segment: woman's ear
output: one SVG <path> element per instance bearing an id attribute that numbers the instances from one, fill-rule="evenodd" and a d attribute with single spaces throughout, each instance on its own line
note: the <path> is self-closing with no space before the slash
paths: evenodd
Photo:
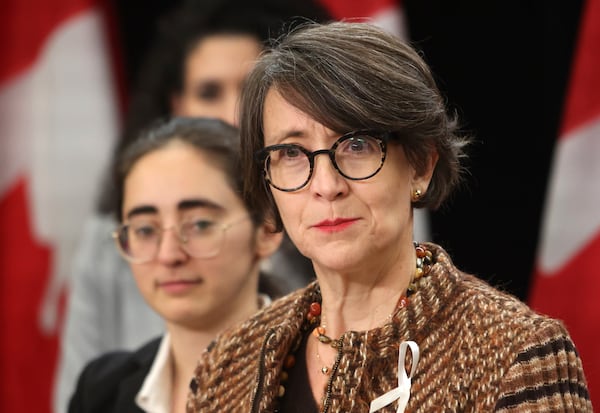
<path id="1" fill-rule="evenodd" d="M 265 259 L 272 255 L 279 247 L 283 239 L 283 232 L 275 232 L 273 224 L 266 222 L 257 227 L 256 246 L 256 252 L 259 259 Z"/>
<path id="2" fill-rule="evenodd" d="M 430 151 L 430 152 L 422 169 L 414 172 L 412 188 L 419 189 L 424 193 L 427 189 L 431 180 L 436 165 L 439 158 L 438 152 L 434 149 Z"/>

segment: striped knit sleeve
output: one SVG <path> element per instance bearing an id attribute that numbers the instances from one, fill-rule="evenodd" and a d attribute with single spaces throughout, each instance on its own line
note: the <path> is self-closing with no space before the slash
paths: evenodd
<path id="1" fill-rule="evenodd" d="M 504 413 L 515 412 L 593 412 L 580 358 L 575 347 L 566 330 L 560 322 L 553 320 L 547 320 L 540 329 L 532 333 L 533 337 L 517 356 L 501 383 L 500 396 L 495 407 L 495 411 Z"/>

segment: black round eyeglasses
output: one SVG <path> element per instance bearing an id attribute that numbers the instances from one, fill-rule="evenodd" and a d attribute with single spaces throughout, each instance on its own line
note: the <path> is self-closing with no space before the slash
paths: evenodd
<path id="1" fill-rule="evenodd" d="M 381 169 L 386 157 L 387 145 L 391 132 L 381 132 L 361 130 L 351 132 L 343 135 L 334 143 L 330 149 L 323 149 L 311 152 L 298 144 L 280 144 L 268 146 L 256 152 L 257 159 L 263 164 L 263 171 L 265 178 L 269 184 L 280 191 L 291 192 L 299 190 L 307 185 L 313 175 L 315 155 L 327 154 L 337 172 L 345 178 L 351 180 L 365 180 L 377 174 Z"/>

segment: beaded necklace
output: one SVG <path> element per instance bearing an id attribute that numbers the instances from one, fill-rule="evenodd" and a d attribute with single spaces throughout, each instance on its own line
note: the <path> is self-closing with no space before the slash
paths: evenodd
<path id="1" fill-rule="evenodd" d="M 406 294 L 401 295 L 392 313 L 388 315 L 387 320 L 392 319 L 394 315 L 401 309 L 407 307 L 409 303 L 409 296 L 416 290 L 418 281 L 429 273 L 433 262 L 432 253 L 423 246 L 415 242 L 416 266 L 415 271 L 412 277 Z M 310 304 L 306 319 L 308 323 L 303 325 L 302 331 L 308 331 L 312 330 L 312 334 L 319 342 L 319 344 L 325 344 L 331 346 L 338 351 L 342 344 L 342 338 L 334 339 L 327 335 L 325 325 L 321 324 L 321 303 L 318 301 L 314 301 Z M 288 379 L 288 371 L 294 367 L 296 361 L 295 354 L 298 349 L 301 340 L 298 340 L 284 360 L 283 367 L 280 378 L 280 384 L 277 395 L 281 398 L 285 395 L 285 384 Z M 320 368 L 320 372 L 325 375 L 329 375 L 332 370 L 329 366 L 324 365 Z M 322 365 L 320 356 L 317 349 L 317 359 Z"/>
<path id="2" fill-rule="evenodd" d="M 407 306 L 409 302 L 407 294 L 414 292 L 416 289 L 418 280 L 429 273 L 432 262 L 432 253 L 424 247 L 415 242 L 416 266 L 415 271 L 409 285 L 407 293 L 400 296 L 393 311 L 387 316 L 386 321 L 392 319 L 393 315 L 403 308 Z M 313 302 L 309 307 L 307 318 L 310 323 L 314 323 L 320 316 L 319 325 L 313 329 L 312 334 L 320 343 L 328 345 L 337 350 L 341 347 L 341 342 L 342 338 L 334 339 L 326 334 L 326 327 L 321 316 L 321 304 L 317 302 Z M 320 368 L 320 372 L 325 375 L 329 375 L 331 370 L 328 366 L 324 365 Z M 316 356 L 320 364 L 321 359 L 317 345 Z"/>

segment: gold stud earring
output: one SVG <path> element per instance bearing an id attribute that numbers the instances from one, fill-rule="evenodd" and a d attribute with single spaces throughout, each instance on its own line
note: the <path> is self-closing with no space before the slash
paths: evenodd
<path id="1" fill-rule="evenodd" d="M 421 198 L 422 194 L 421 190 L 419 189 L 415 189 L 413 192 L 412 197 L 412 201 L 415 202 L 419 200 Z"/>

